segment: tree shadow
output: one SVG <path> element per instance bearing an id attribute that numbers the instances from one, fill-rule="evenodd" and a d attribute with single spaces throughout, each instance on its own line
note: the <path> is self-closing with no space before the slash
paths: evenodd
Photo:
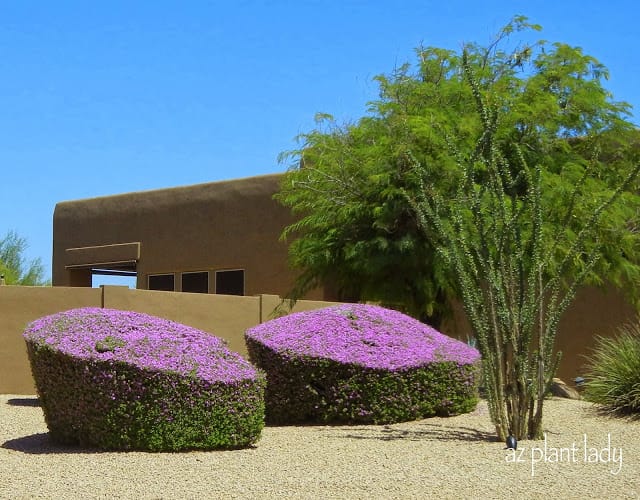
<path id="1" fill-rule="evenodd" d="M 345 433 L 336 433 L 336 437 L 343 437 L 353 439 L 389 441 L 405 440 L 410 441 L 452 441 L 475 442 L 497 442 L 498 440 L 495 433 L 483 431 L 470 427 L 445 427 L 435 424 L 424 423 L 411 429 L 396 428 L 386 425 L 381 428 L 372 428 L 368 427 L 358 428 L 356 427 L 344 428 Z M 338 429 L 333 428 L 326 431 L 334 431 Z"/>
<path id="2" fill-rule="evenodd" d="M 41 405 L 40 401 L 38 397 L 30 397 L 26 398 L 12 398 L 7 400 L 7 404 L 12 406 L 33 407 L 40 407 Z"/>

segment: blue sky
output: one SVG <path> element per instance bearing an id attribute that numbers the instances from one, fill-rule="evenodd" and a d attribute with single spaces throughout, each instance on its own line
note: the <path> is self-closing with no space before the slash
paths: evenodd
<path id="1" fill-rule="evenodd" d="M 640 9 L 634 1 L 448 1 L 228 1 L 40 1 L 0 1 L 0 173 L 0 237 L 13 228 L 30 242 L 26 258 L 41 258 L 50 276 L 53 209 L 61 201 L 235 178 L 285 171 L 286 166 L 277 164 L 277 153 L 295 147 L 294 136 L 312 128 L 315 112 L 329 112 L 341 120 L 357 119 L 366 112 L 366 103 L 378 96 L 373 77 L 412 59 L 414 48 L 421 44 L 456 49 L 469 40 L 485 44 L 514 14 L 522 14 L 545 28 L 539 37 L 580 46 L 607 66 L 612 74 L 607 86 L 617 100 L 626 101 L 636 108 L 635 123 L 640 123 L 640 35 L 637 29 Z"/>

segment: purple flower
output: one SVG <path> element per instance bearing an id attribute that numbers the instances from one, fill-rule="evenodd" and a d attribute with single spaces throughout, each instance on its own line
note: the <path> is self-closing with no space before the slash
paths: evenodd
<path id="1" fill-rule="evenodd" d="M 41 318 L 30 324 L 24 334 L 25 339 L 39 345 L 46 345 L 68 355 L 86 360 L 121 361 L 154 371 L 176 372 L 181 375 L 195 377 L 212 383 L 219 382 L 230 383 L 257 376 L 256 369 L 240 355 L 229 350 L 222 339 L 188 326 L 141 313 L 99 308 L 82 308 L 59 313 Z"/>
<path id="2" fill-rule="evenodd" d="M 325 358 L 344 363 L 350 363 L 376 369 L 399 370 L 422 366 L 430 363 L 451 361 L 463 366 L 474 363 L 481 357 L 478 351 L 464 343 L 446 336 L 429 326 L 399 312 L 372 305 L 348 304 L 288 315 L 262 324 L 248 330 L 246 336 L 281 354 Z"/>

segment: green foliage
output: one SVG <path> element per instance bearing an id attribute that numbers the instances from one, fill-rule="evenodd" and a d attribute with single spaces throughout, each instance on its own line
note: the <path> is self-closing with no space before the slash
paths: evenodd
<path id="1" fill-rule="evenodd" d="M 196 379 L 186 379 L 177 374 L 138 369 L 121 362 L 86 362 L 61 353 L 48 346 L 27 342 L 27 350 L 50 435 L 54 442 L 115 450 L 177 451 L 193 449 L 223 449 L 244 447 L 257 441 L 264 426 L 264 392 L 266 383 L 264 378 L 232 384 L 208 384 Z"/>
<path id="2" fill-rule="evenodd" d="M 127 344 L 123 340 L 115 338 L 115 337 L 108 335 L 101 341 L 96 342 L 95 348 L 97 352 L 101 352 L 115 351 L 116 348 L 125 346 Z"/>
<path id="3" fill-rule="evenodd" d="M 399 370 L 374 369 L 327 359 L 298 355 L 294 353 L 281 354 L 250 338 L 246 338 L 250 359 L 267 373 L 267 386 L 265 394 L 266 421 L 271 424 L 286 425 L 301 423 L 345 423 L 378 424 L 408 421 L 437 415 L 448 416 L 472 411 L 478 403 L 478 364 L 459 365 L 454 362 L 436 362 L 423 367 Z"/>
<path id="4" fill-rule="evenodd" d="M 441 128 L 449 152 L 456 165 L 457 187 L 444 191 L 432 179 L 428 166 L 412 155 L 407 156 L 413 164 L 418 190 L 406 194 L 425 230 L 438 235 L 438 249 L 456 274 L 459 290 L 480 351 L 491 417 L 500 440 L 510 434 L 518 438 L 542 438 L 542 407 L 559 360 L 553 347 L 559 319 L 575 296 L 576 288 L 594 273 L 599 260 L 620 261 L 621 248 L 616 259 L 608 258 L 606 245 L 599 244 L 606 236 L 634 237 L 623 226 L 624 200 L 637 205 L 633 192 L 640 165 L 620 164 L 615 171 L 597 161 L 597 147 L 589 161 L 581 161 L 575 151 L 602 142 L 605 132 L 626 128 L 621 120 L 604 112 L 621 109 L 598 101 L 593 109 L 587 105 L 574 112 L 569 104 L 580 97 L 578 80 L 592 76 L 587 90 L 600 89 L 598 80 L 603 72 L 593 59 L 558 43 L 552 53 L 542 52 L 533 61 L 533 71 L 520 81 L 514 71 L 526 61 L 496 52 L 500 60 L 491 62 L 491 74 L 474 46 L 464 48 L 460 59 L 462 80 L 472 94 L 478 127 L 472 145 Z M 519 137 L 519 130 L 527 129 L 518 117 L 518 107 L 532 99 L 543 107 L 534 131 Z M 520 86 L 525 90 L 506 99 L 502 89 Z M 598 119 L 586 124 L 583 120 L 591 114 L 606 119 L 607 130 Z M 554 61 L 555 80 L 546 75 L 548 60 Z M 596 93 L 585 100 L 589 104 L 602 94 Z M 570 76 L 563 75 L 564 65 L 570 66 Z M 531 85 L 536 93 L 526 97 Z M 538 107 L 528 106 L 534 116 Z M 625 257 L 636 260 L 635 252 Z M 537 86 L 540 78 L 548 84 Z M 579 139 L 566 140 L 579 134 Z"/>
<path id="5" fill-rule="evenodd" d="M 44 278 L 44 267 L 40 259 L 35 259 L 30 262 L 25 262 L 23 255 L 27 247 L 27 243 L 25 238 L 21 237 L 14 231 L 9 231 L 4 238 L 0 239 L 0 274 L 4 275 L 6 285 L 42 286 L 50 285 L 50 282 Z"/>
<path id="6" fill-rule="evenodd" d="M 590 358 L 584 395 L 586 399 L 602 405 L 605 411 L 618 414 L 640 414 L 640 324 L 637 322 L 621 328 L 619 333 L 615 338 L 596 337 L 596 346 Z"/>
<path id="7" fill-rule="evenodd" d="M 325 115 L 320 122 L 321 128 L 304 136 L 304 149 L 287 155 L 300 160 L 302 166 L 289 172 L 283 180 L 280 193 L 275 197 L 301 216 L 298 222 L 285 229 L 283 238 L 295 237 L 290 246 L 291 264 L 302 272 L 291 295 L 295 300 L 314 287 L 323 284 L 333 288 L 344 301 L 370 300 L 394 307 L 417 317 L 439 315 L 445 291 L 434 277 L 441 272 L 437 255 L 429 245 L 429 241 L 418 229 L 415 220 L 402 195 L 406 173 L 403 165 L 384 162 L 393 157 L 395 144 L 386 137 L 386 128 L 381 121 L 364 119 L 355 127 L 338 127 Z"/>
<path id="8" fill-rule="evenodd" d="M 46 337 L 26 340 L 28 357 L 50 436 L 57 443 L 115 450 L 178 451 L 197 449 L 227 449 L 245 447 L 257 441 L 264 426 L 265 403 L 264 396 L 266 381 L 264 374 L 258 372 L 256 377 L 237 380 L 211 382 L 191 373 L 187 375 L 169 370 L 146 368 L 113 357 L 107 360 L 70 355 L 49 344 Z M 125 345 L 122 339 L 107 334 L 102 341 L 95 342 L 95 350 L 100 353 L 112 352 Z M 68 317 L 65 321 L 54 322 L 52 329 L 68 328 L 72 319 Z M 71 336 L 70 343 L 78 343 L 78 336 Z M 232 359 L 219 361 L 231 367 Z"/>
<path id="9" fill-rule="evenodd" d="M 639 133 L 629 121 L 629 105 L 614 101 L 601 83 L 609 76 L 604 66 L 578 48 L 559 43 L 537 42 L 529 45 L 509 46 L 509 37 L 522 30 L 540 30 L 520 15 L 507 25 L 487 48 L 467 43 L 464 53 L 478 86 L 476 90 L 467 83 L 462 53 L 431 47 L 418 47 L 416 65 L 403 64 L 391 74 L 376 77 L 381 97 L 369 105 L 369 114 L 355 123 L 339 126 L 327 115 L 319 115 L 318 128 L 299 136 L 300 148 L 282 155 L 282 160 L 292 162 L 276 198 L 301 218 L 282 233 L 290 241 L 290 259 L 301 275 L 291 295 L 295 299 L 317 285 L 334 286 L 342 299 L 379 301 L 434 323 L 446 312 L 447 299 L 462 295 L 451 269 L 436 250 L 434 228 L 420 225 L 403 192 L 415 197 L 419 187 L 410 173 L 416 162 L 432 190 L 445 199 L 455 196 L 460 180 L 459 156 L 466 160 L 483 152 L 476 150 L 486 122 L 477 110 L 477 91 L 482 94 L 487 109 L 500 113 L 491 137 L 515 180 L 507 194 L 527 192 L 526 180 L 516 172 L 522 162 L 540 169 L 543 247 L 550 259 L 544 276 L 560 274 L 563 282 L 585 270 L 584 281 L 597 285 L 609 280 L 619 286 L 637 283 L 640 278 L 638 257 L 640 198 L 630 186 L 595 224 L 593 234 L 582 242 L 586 251 L 565 259 L 593 211 L 614 192 L 640 158 Z M 474 181 L 480 186 L 489 174 L 481 163 L 474 166 Z M 638 299 L 637 286 L 624 286 L 634 300 Z M 593 265 L 586 257 L 595 247 L 597 259 Z M 553 239 L 562 230 L 562 239 Z"/>

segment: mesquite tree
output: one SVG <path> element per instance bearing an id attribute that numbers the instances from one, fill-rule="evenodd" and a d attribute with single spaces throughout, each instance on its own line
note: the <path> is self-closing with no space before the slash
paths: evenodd
<path id="1" fill-rule="evenodd" d="M 430 182 L 428 172 L 408 151 L 404 159 L 410 165 L 420 189 L 405 193 L 424 230 L 439 239 L 438 249 L 455 271 L 464 308 L 482 356 L 483 379 L 486 387 L 491 418 L 501 441 L 508 437 L 538 439 L 542 437 L 543 403 L 556 370 L 560 353 L 554 353 L 554 342 L 559 319 L 574 297 L 577 288 L 591 271 L 602 253 L 598 233 L 599 223 L 608 210 L 637 177 L 640 165 L 632 169 L 615 189 L 604 195 L 582 222 L 576 235 L 570 229 L 595 163 L 587 165 L 569 195 L 570 200 L 560 223 L 547 235 L 545 231 L 545 218 L 550 210 L 543 202 L 543 167 L 539 164 L 529 165 L 519 144 L 506 142 L 497 136 L 505 108 L 489 86 L 482 86 L 465 50 L 462 56 L 462 73 L 472 92 L 481 126 L 475 147 L 471 154 L 462 153 L 451 136 L 446 139 L 459 171 L 458 184 L 454 195 L 445 198 L 440 190 Z M 568 277 L 566 271 L 578 259 L 582 269 Z"/>
<path id="2" fill-rule="evenodd" d="M 276 198 L 299 218 L 282 232 L 289 242 L 290 262 L 300 275 L 289 297 L 298 298 L 317 286 L 330 286 L 341 300 L 374 301 L 402 310 L 437 327 L 439 319 L 446 315 L 450 300 L 461 297 L 452 268 L 435 249 L 436 237 L 431 227 L 418 228 L 417 219 L 403 192 L 414 197 L 419 187 L 412 178 L 409 156 L 419 163 L 425 182 L 446 201 L 455 196 L 461 170 L 455 158 L 468 158 L 476 148 L 478 139 L 485 131 L 472 89 L 464 75 L 461 53 L 437 47 L 416 48 L 416 63 L 400 65 L 391 74 L 376 76 L 381 96 L 369 105 L 368 114 L 356 121 L 342 125 L 320 113 L 317 128 L 299 136 L 300 148 L 283 154 L 281 159 L 292 162 Z M 501 30 L 493 43 L 486 47 L 474 44 L 466 45 L 467 62 L 490 109 L 499 108 L 500 116 L 491 132 L 494 145 L 513 170 L 519 168 L 521 158 L 532 168 L 541 168 L 542 242 L 550 259 L 546 267 L 547 276 L 558 276 L 562 284 L 586 270 L 587 252 L 569 261 L 563 260 L 590 214 L 617 188 L 640 157 L 640 135 L 629 119 L 629 105 L 614 101 L 602 84 L 608 75 L 606 68 L 575 46 L 539 42 L 514 46 L 510 40 L 514 33 L 540 29 L 518 16 Z M 640 273 L 638 217 L 640 210 L 640 195 L 629 189 L 599 222 L 585 242 L 586 249 L 597 248 L 597 261 L 585 277 L 588 284 L 614 283 L 636 301 Z M 526 189 L 525 178 L 509 170 L 517 179 L 507 194 L 522 196 Z M 477 164 L 476 185 L 489 175 Z M 554 233 L 563 233 L 553 250 L 549 247 Z M 570 196 L 575 186 L 580 185 L 580 197 Z M 453 145 L 459 154 L 451 154 Z"/>

